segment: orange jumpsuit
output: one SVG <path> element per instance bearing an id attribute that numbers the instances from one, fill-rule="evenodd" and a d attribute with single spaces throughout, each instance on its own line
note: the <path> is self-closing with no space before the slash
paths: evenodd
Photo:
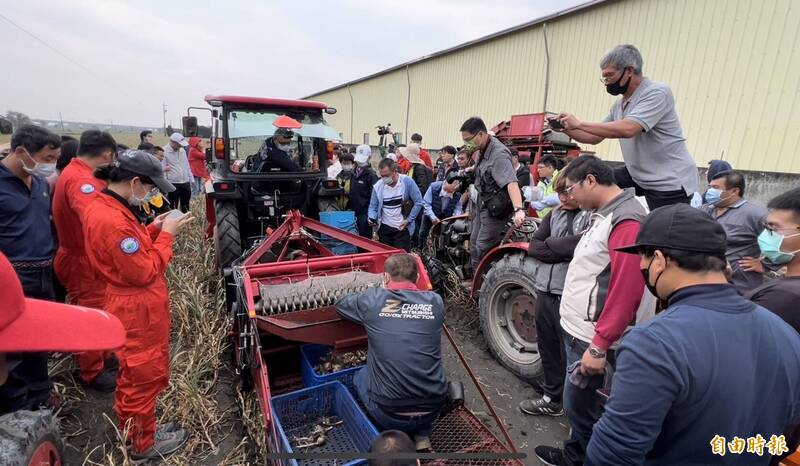
<path id="1" fill-rule="evenodd" d="M 84 247 L 82 221 L 85 209 L 101 190 L 106 187 L 106 183 L 94 177 L 92 168 L 79 158 L 73 158 L 58 178 L 52 200 L 52 212 L 59 243 L 59 247 L 54 260 L 54 269 L 57 276 L 68 292 L 68 299 L 73 304 L 94 308 L 102 308 L 105 294 L 105 282 L 90 265 Z M 86 352 L 77 355 L 81 378 L 90 383 L 103 369 L 107 352 Z"/>
<path id="2" fill-rule="evenodd" d="M 100 272 L 107 284 L 104 309 L 119 318 L 126 330 L 126 343 L 116 353 L 120 363 L 120 368 L 115 395 L 115 410 L 123 430 L 130 421 L 129 437 L 136 452 L 145 452 L 153 445 L 156 423 L 155 408 L 157 396 L 166 388 L 169 376 L 169 342 L 170 322 L 168 288 L 164 274 L 172 254 L 173 236 L 156 228 L 143 226 L 126 202 L 104 191 L 86 208 L 83 226 L 87 255 L 92 266 Z"/>

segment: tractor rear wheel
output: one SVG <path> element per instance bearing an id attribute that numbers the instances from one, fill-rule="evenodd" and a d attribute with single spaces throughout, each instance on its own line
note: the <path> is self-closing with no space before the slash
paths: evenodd
<path id="1" fill-rule="evenodd" d="M 537 294 L 534 284 L 534 278 L 536 269 L 534 260 L 523 253 L 516 253 L 505 256 L 492 266 L 485 277 L 480 292 L 479 308 L 481 327 L 484 337 L 491 352 L 500 363 L 520 378 L 530 382 L 535 382 L 542 377 L 541 359 L 538 350 L 535 317 L 535 306 Z"/>
<path id="2" fill-rule="evenodd" d="M 63 444 L 58 431 L 58 425 L 56 419 L 50 411 L 44 410 L 42 411 L 18 411 L 0 417 L 0 464 L 12 466 L 62 466 L 62 456 Z"/>

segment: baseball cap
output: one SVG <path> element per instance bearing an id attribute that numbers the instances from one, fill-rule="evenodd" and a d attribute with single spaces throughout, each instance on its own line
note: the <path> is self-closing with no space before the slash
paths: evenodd
<path id="1" fill-rule="evenodd" d="M 189 145 L 185 137 L 181 134 L 177 132 L 173 132 L 170 137 L 170 141 L 178 143 L 183 147 L 187 147 Z"/>
<path id="2" fill-rule="evenodd" d="M 402 155 L 412 163 L 423 163 L 419 156 L 420 152 L 420 148 L 419 144 L 411 143 L 404 147 L 400 147 L 399 150 Z"/>
<path id="3" fill-rule="evenodd" d="M 634 244 L 615 249 L 620 252 L 632 254 L 638 254 L 642 247 L 660 247 L 692 252 L 721 255 L 725 254 L 727 247 L 727 241 L 725 232 L 721 225 L 709 215 L 702 211 L 685 204 L 675 204 L 654 209 L 643 221 Z"/>
<path id="4" fill-rule="evenodd" d="M 168 193 L 174 191 L 176 187 L 166 180 L 161 164 L 154 156 L 147 152 L 139 150 L 128 150 L 119 155 L 117 159 L 117 164 L 120 168 L 136 174 L 149 177 L 155 184 L 162 193 Z"/>
<path id="5" fill-rule="evenodd" d="M 364 144 L 357 146 L 356 150 L 355 157 L 354 155 L 355 162 L 363 164 L 367 163 L 371 155 L 371 149 L 369 145 Z"/>
<path id="6" fill-rule="evenodd" d="M 295 132 L 290 129 L 286 128 L 277 128 L 274 133 L 275 136 L 286 138 L 292 138 L 294 137 L 294 133 Z"/>
<path id="7" fill-rule="evenodd" d="M 25 298 L 21 284 L 11 264 L 4 255 L 0 253 L 0 287 L 3 291 L 0 295 L 0 353 L 13 352 L 32 352 L 55 351 L 73 352 L 103 350 L 109 350 L 121 347 L 125 341 L 125 331 L 120 321 L 114 316 L 100 310 L 35 299 Z"/>

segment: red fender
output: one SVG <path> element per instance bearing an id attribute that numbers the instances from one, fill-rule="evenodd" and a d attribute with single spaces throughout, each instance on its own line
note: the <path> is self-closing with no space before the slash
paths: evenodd
<path id="1" fill-rule="evenodd" d="M 529 243 L 525 242 L 514 242 L 501 245 L 490 250 L 481 260 L 477 268 L 474 272 L 471 290 L 471 296 L 475 298 L 482 284 L 484 276 L 495 263 L 507 254 L 522 251 L 528 252 Z"/>

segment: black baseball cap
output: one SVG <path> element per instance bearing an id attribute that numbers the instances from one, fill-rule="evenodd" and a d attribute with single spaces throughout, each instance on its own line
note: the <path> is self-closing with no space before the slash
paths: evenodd
<path id="1" fill-rule="evenodd" d="M 635 244 L 615 249 L 620 252 L 632 254 L 638 254 L 643 247 L 668 248 L 677 250 L 709 254 L 724 255 L 727 248 L 726 234 L 721 225 L 707 213 L 686 204 L 675 204 L 654 209 L 643 221 Z"/>
<path id="2" fill-rule="evenodd" d="M 168 193 L 176 189 L 170 182 L 165 179 L 163 170 L 160 161 L 148 152 L 141 150 L 128 150 L 119 155 L 117 159 L 117 163 L 120 168 L 138 175 L 147 176 L 153 181 L 161 193 Z"/>

